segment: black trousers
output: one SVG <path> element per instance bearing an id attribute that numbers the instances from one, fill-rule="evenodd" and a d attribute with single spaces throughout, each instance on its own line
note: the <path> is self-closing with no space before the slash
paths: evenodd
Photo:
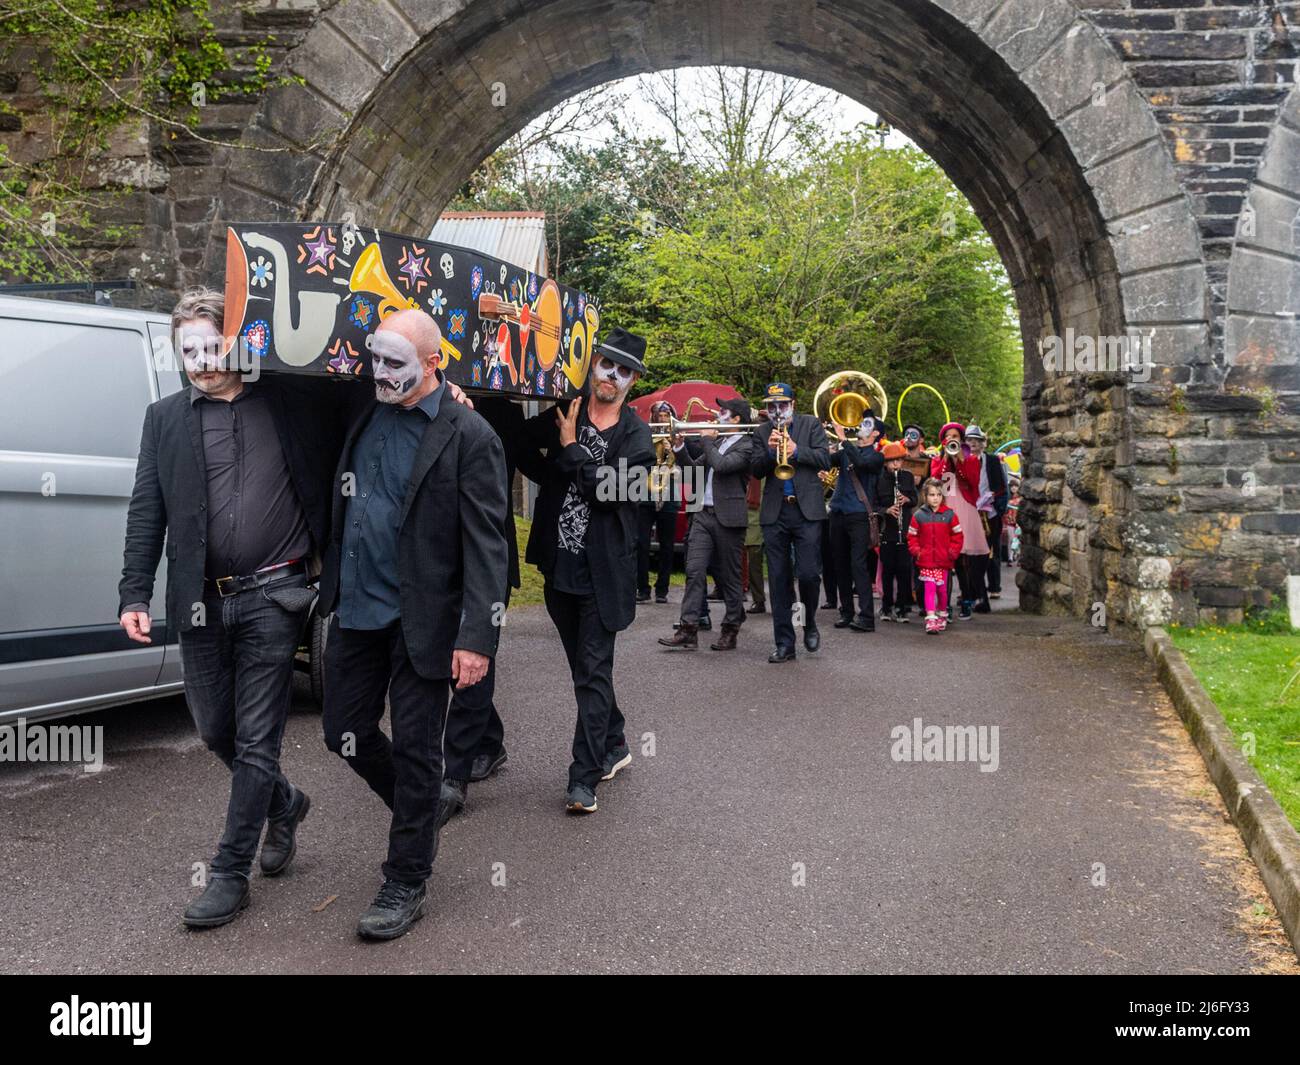
<path id="1" fill-rule="evenodd" d="M 912 558 L 905 543 L 889 542 L 882 542 L 879 548 L 882 574 L 882 614 L 895 609 L 907 609 L 911 607 L 913 599 L 913 588 Z"/>
<path id="2" fill-rule="evenodd" d="M 706 608 L 707 578 L 712 573 L 727 606 L 723 623 L 739 627 L 746 618 L 741 587 L 740 560 L 745 532 L 744 527 L 734 528 L 721 525 L 712 507 L 705 507 L 693 517 L 686 558 L 686 584 L 681 615 L 682 623 L 695 625 Z"/>
<path id="3" fill-rule="evenodd" d="M 843 601 L 839 598 L 840 586 L 837 565 L 839 561 L 832 547 L 830 521 L 821 524 L 821 540 L 820 549 L 822 564 L 822 582 L 827 605 L 833 607 Z M 812 604 L 808 609 L 817 609 L 816 605 Z"/>
<path id="4" fill-rule="evenodd" d="M 547 610 L 558 631 L 571 671 L 578 711 L 568 784 L 583 783 L 594 789 L 603 775 L 605 754 L 625 744 L 625 720 L 618 706 L 613 686 L 613 661 L 616 633 L 606 628 L 601 621 L 594 596 L 580 596 L 558 591 L 548 584 L 543 588 Z"/>
<path id="5" fill-rule="evenodd" d="M 811 521 L 804 518 L 796 502 L 783 502 L 775 522 L 762 526 L 769 574 L 769 595 L 776 647 L 785 650 L 793 650 L 795 646 L 795 633 L 792 617 L 795 579 L 798 581 L 800 599 L 804 610 L 804 625 L 806 630 L 816 630 L 816 616 L 821 579 L 821 543 L 825 521 Z"/>
<path id="6" fill-rule="evenodd" d="M 828 522 L 834 571 L 838 595 L 837 601 L 841 617 L 853 618 L 855 590 L 858 598 L 858 617 L 874 621 L 874 603 L 872 591 L 876 566 L 876 551 L 870 547 L 870 521 L 868 513 L 849 513 L 831 512 Z"/>
<path id="7" fill-rule="evenodd" d="M 1003 517 L 999 515 L 990 515 L 988 519 L 990 529 L 989 542 L 993 552 L 986 565 L 986 584 L 988 593 L 1001 593 L 1002 587 L 1002 579 L 1001 570 Z"/>
<path id="8" fill-rule="evenodd" d="M 419 886 L 429 877 L 437 846 L 436 824 L 443 768 L 442 745 L 450 681 L 420 677 L 411 664 L 399 621 L 379 630 L 342 629 L 336 616 L 330 626 L 325 659 L 325 693 L 322 720 L 327 748 L 343 757 L 392 811 L 387 861 L 383 864 L 384 877 Z M 380 729 L 387 696 L 392 740 Z"/>
<path id="9" fill-rule="evenodd" d="M 963 554 L 959 556 L 956 568 L 958 582 L 961 592 L 961 600 L 973 604 L 987 598 L 987 591 L 985 584 L 986 556 Z"/>
<path id="10" fill-rule="evenodd" d="M 444 740 L 445 778 L 463 783 L 468 782 L 474 760 L 481 754 L 494 758 L 503 749 L 504 725 L 494 704 L 495 672 L 496 658 L 489 660 L 487 673 L 479 683 L 463 689 L 452 689 Z"/>
<path id="11" fill-rule="evenodd" d="M 678 509 L 677 504 L 668 504 L 658 509 L 645 503 L 638 505 L 638 522 L 637 589 L 640 594 L 648 595 L 650 591 L 651 533 L 653 529 L 657 537 L 655 594 L 659 596 L 667 595 L 671 576 Z"/>

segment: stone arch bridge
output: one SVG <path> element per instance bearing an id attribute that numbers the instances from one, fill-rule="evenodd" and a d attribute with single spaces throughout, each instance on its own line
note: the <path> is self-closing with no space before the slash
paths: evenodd
<path id="1" fill-rule="evenodd" d="M 366 223 L 407 233 L 426 233 L 445 203 L 486 154 L 535 116 L 584 88 L 639 72 L 701 63 L 761 67 L 817 82 L 868 104 L 938 161 L 970 201 L 999 248 L 1017 297 L 1025 350 L 1023 434 L 1028 448 L 1022 602 L 1030 608 L 1067 611 L 1140 627 L 1169 620 L 1232 620 L 1276 594 L 1300 567 L 1300 97 L 1297 84 L 1300 3 L 1179 0 L 264 0 L 221 6 L 220 37 L 234 49 L 274 32 L 276 64 L 303 82 L 205 109 L 204 133 L 292 151 L 268 154 L 169 142 L 150 131 L 117 146 L 137 187 L 123 208 L 148 224 L 126 261 L 160 304 L 182 285 L 221 276 L 226 220 L 336 218 L 351 210 Z M 1042 341 L 1056 337 L 1068 348 L 1086 337 L 1112 352 L 1129 337 L 1150 360 L 1135 368 L 1044 362 Z"/>

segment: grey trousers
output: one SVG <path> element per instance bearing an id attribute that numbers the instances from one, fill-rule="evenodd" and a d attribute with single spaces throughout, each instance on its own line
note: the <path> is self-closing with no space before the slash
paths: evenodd
<path id="1" fill-rule="evenodd" d="M 686 585 L 681 614 L 682 624 L 696 625 L 704 609 L 709 570 L 714 572 L 726 606 L 723 623 L 739 627 L 746 618 L 741 581 L 741 553 L 745 536 L 745 527 L 732 528 L 721 525 L 711 507 L 705 507 L 694 516 L 688 539 L 685 564 Z"/>

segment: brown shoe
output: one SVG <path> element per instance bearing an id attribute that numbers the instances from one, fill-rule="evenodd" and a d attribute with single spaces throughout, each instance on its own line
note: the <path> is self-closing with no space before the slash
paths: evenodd
<path id="1" fill-rule="evenodd" d="M 687 650 L 696 650 L 698 646 L 697 632 L 699 626 L 682 623 L 671 638 L 665 637 L 658 639 L 658 643 L 664 647 Z"/>
<path id="2" fill-rule="evenodd" d="M 739 626 L 723 623 L 718 640 L 710 645 L 711 649 L 718 651 L 728 651 L 736 649 Z"/>

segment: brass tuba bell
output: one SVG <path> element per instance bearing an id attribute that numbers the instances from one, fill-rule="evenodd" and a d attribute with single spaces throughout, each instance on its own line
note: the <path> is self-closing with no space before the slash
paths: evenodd
<path id="1" fill-rule="evenodd" d="M 876 379 L 860 371 L 846 370 L 829 375 L 819 386 L 814 397 L 814 415 L 822 422 L 829 420 L 848 430 L 857 430 L 868 412 L 883 420 L 888 410 L 888 398 L 883 388 Z"/>

